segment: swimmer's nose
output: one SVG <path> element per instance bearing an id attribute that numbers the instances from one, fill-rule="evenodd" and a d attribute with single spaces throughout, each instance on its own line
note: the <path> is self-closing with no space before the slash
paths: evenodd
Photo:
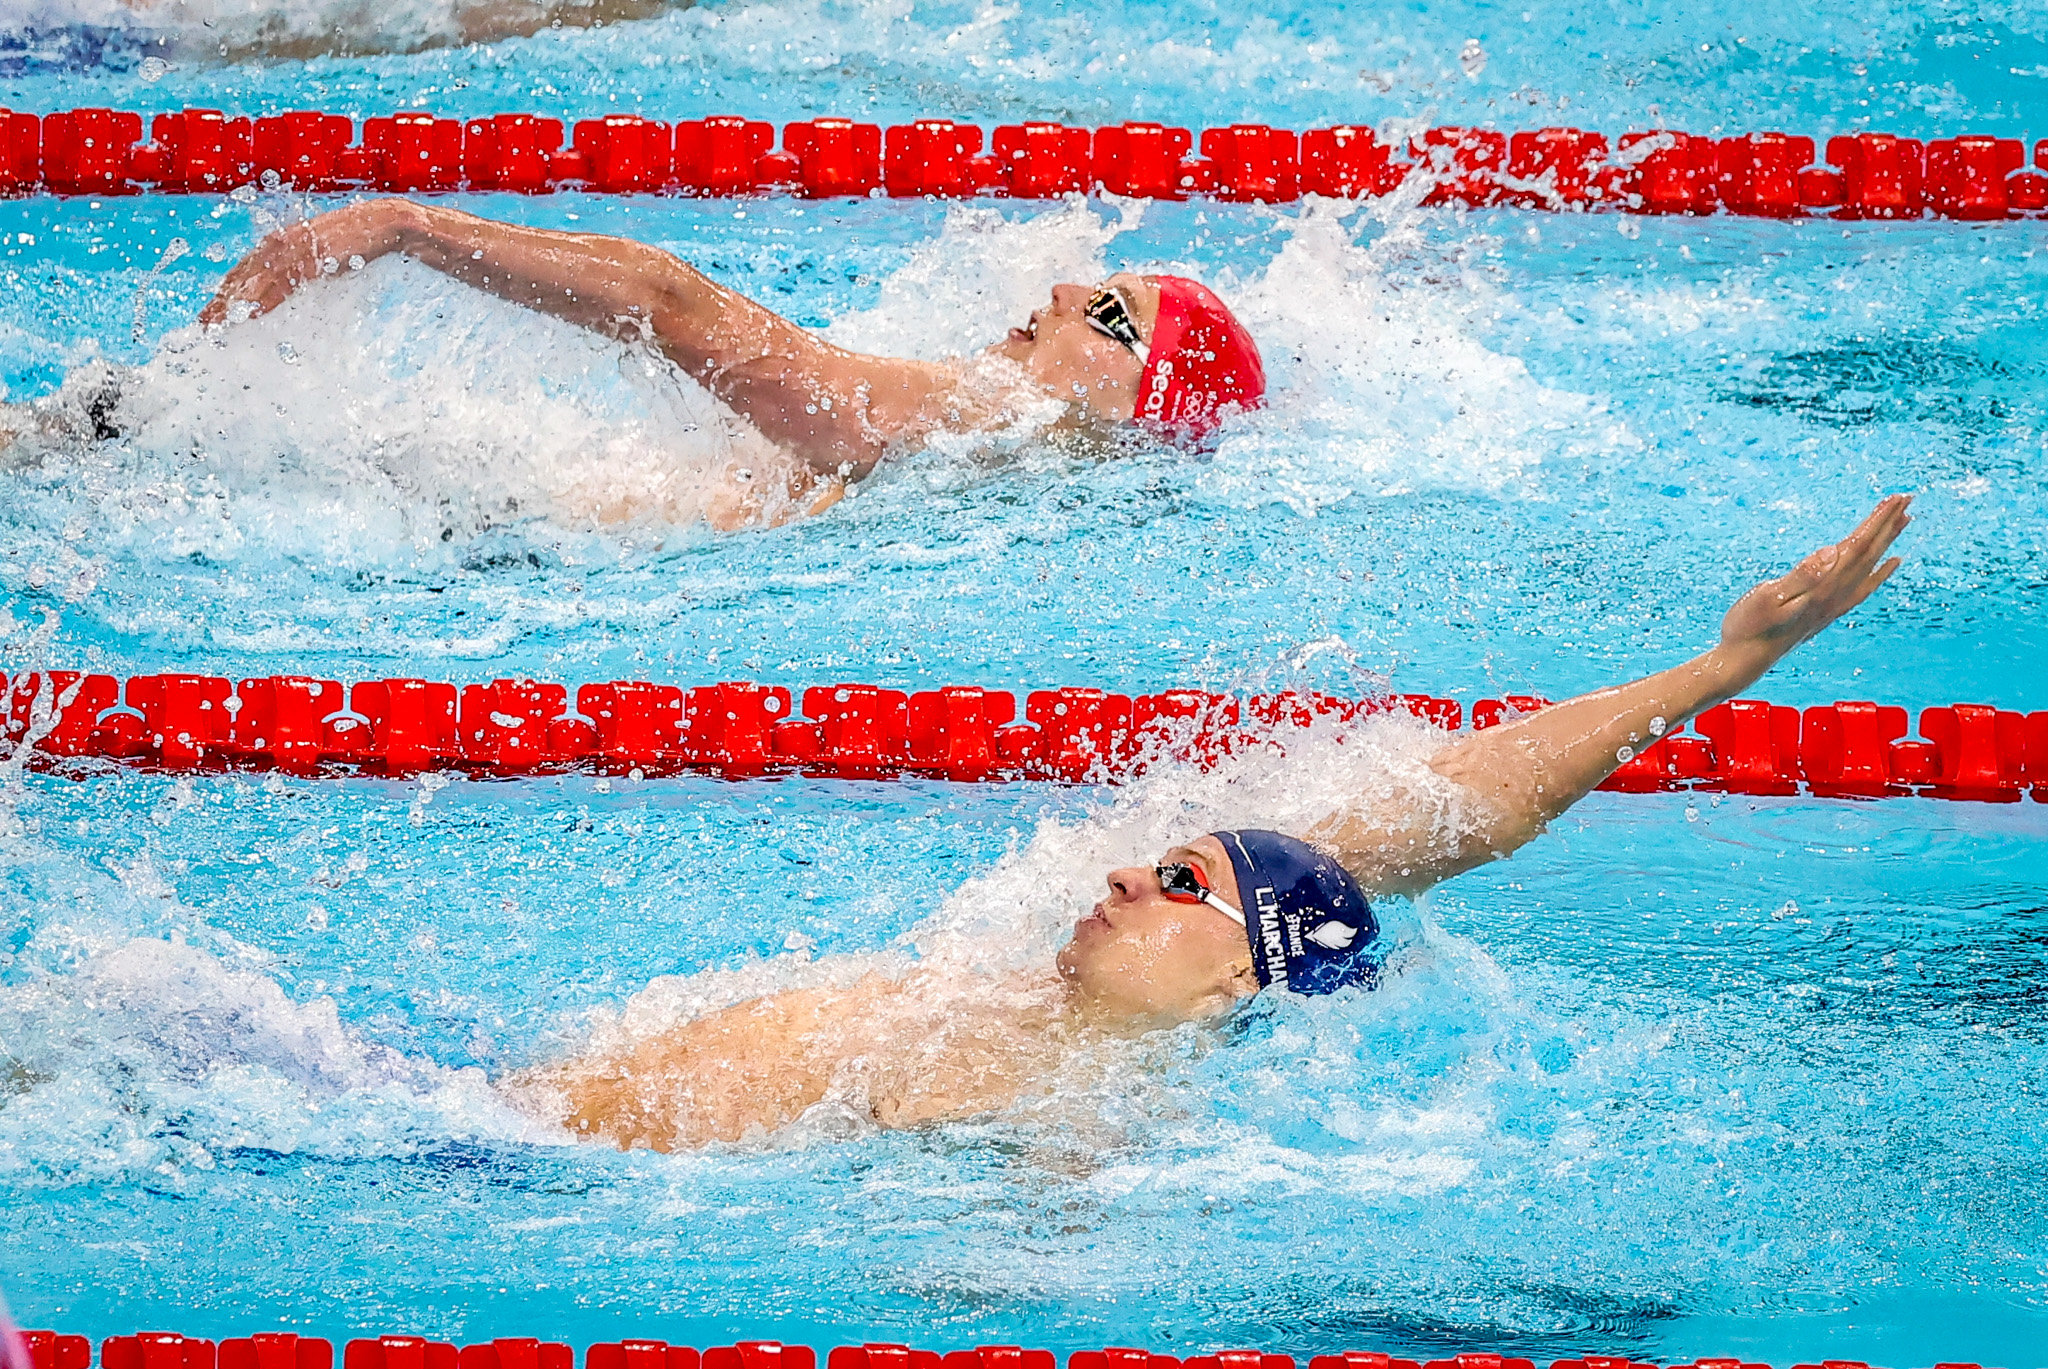
<path id="1" fill-rule="evenodd" d="M 1087 297 L 1091 292 L 1089 287 L 1070 283 L 1063 283 L 1054 286 L 1051 294 L 1056 312 L 1079 312 L 1085 305 Z"/>
<path id="2" fill-rule="evenodd" d="M 1111 871 L 1107 877 L 1107 883 L 1114 897 L 1124 902 L 1143 897 L 1152 892 L 1157 878 L 1153 872 L 1135 867 L 1128 867 Z"/>

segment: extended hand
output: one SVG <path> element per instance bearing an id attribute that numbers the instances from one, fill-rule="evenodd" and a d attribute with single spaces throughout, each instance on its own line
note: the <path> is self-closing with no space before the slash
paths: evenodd
<path id="1" fill-rule="evenodd" d="M 227 273 L 214 297 L 199 313 L 200 323 L 210 325 L 268 313 L 306 282 L 349 268 L 352 258 L 367 261 L 397 248 L 399 219 L 410 206 L 403 200 L 379 200 L 352 205 L 288 227 L 268 235 Z"/>
<path id="2" fill-rule="evenodd" d="M 1743 596 L 1729 611 L 1722 625 L 1722 649 L 1745 660 L 1758 673 L 1863 601 L 1901 565 L 1898 557 L 1884 559 L 1887 551 L 1911 520 L 1907 512 L 1911 496 L 1895 495 L 1885 498 L 1855 531 L 1838 543 L 1815 550 L 1784 576 L 1762 583 Z"/>

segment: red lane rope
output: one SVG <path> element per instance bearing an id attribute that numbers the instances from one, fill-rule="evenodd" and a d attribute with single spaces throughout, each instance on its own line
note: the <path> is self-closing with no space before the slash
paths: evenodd
<path id="1" fill-rule="evenodd" d="M 101 1344 L 101 1369 L 333 1369 L 333 1343 L 292 1333 L 263 1333 L 215 1342 L 166 1332 L 107 1337 Z M 387 1336 L 347 1341 L 343 1369 L 575 1369 L 575 1354 L 569 1344 L 510 1337 L 461 1347 L 416 1336 Z M 699 1350 L 653 1339 L 588 1345 L 583 1369 L 817 1369 L 817 1352 L 807 1347 L 760 1340 Z M 1056 1369 L 1051 1351 L 1010 1346 L 984 1346 L 942 1354 L 901 1345 L 872 1343 L 831 1349 L 826 1369 Z M 1129 1347 L 1070 1353 L 1066 1369 L 1296 1369 L 1294 1357 L 1240 1349 L 1179 1358 Z M 1308 1369 L 1537 1369 L 1531 1359 L 1470 1351 L 1420 1363 L 1375 1352 L 1350 1351 L 1311 1357 Z M 91 1346 L 86 1337 L 31 1331 L 22 1333 L 34 1369 L 91 1369 Z M 1657 1369 L 1656 1365 L 1620 1356 L 1587 1355 L 1554 1361 L 1549 1369 Z M 1731 1357 L 1703 1359 L 1669 1369 L 1772 1369 Z M 1790 1369 L 1870 1369 L 1862 1361 L 1828 1360 L 1823 1364 L 1797 1364 Z M 1948 1362 L 1938 1369 L 1981 1369 L 1974 1363 Z"/>
<path id="2" fill-rule="evenodd" d="M 626 113 L 573 123 L 526 113 L 459 121 L 416 110 L 363 120 L 305 110 L 251 119 L 195 108 L 153 116 L 147 143 L 140 113 L 84 107 L 40 116 L 0 109 L 0 193 L 111 196 L 139 192 L 218 193 L 251 183 L 325 192 L 359 187 L 394 193 L 472 190 L 722 195 L 782 191 L 813 197 L 857 195 L 1048 198 L 1100 188 L 1121 195 L 1178 200 L 1197 194 L 1228 201 L 1286 202 L 1308 193 L 1342 197 L 1384 196 L 1419 175 L 1423 204 L 1617 210 L 1661 214 L 1731 213 L 1780 218 L 1826 212 L 1843 219 L 2002 219 L 2048 211 L 2048 176 L 2029 168 L 2021 140 L 1973 135 L 1924 142 L 1871 132 L 1828 139 L 1818 160 L 1815 140 L 1772 130 L 1719 139 L 1668 129 L 1606 135 L 1562 126 L 1519 132 L 1441 126 L 1390 145 L 1364 124 L 1296 131 L 1249 123 L 1200 131 L 1136 121 L 1091 130 L 1040 121 L 995 127 L 986 145 L 981 127 L 936 117 L 888 127 L 831 117 L 785 124 L 777 151 L 773 124 L 729 115 L 671 122 Z M 2034 145 L 2034 165 L 2048 169 L 2048 138 Z"/>
<path id="3" fill-rule="evenodd" d="M 1276 730 L 1400 709 L 1452 732 L 1465 722 L 1459 701 L 1411 693 L 1362 700 L 1298 692 L 1243 697 L 1188 688 L 1135 696 L 1077 687 L 1030 691 L 1019 704 L 1015 694 L 966 686 L 911 692 L 851 682 L 803 689 L 731 681 L 691 688 L 630 680 L 569 686 L 518 678 L 462 685 L 406 678 L 343 683 L 295 675 L 241 679 L 183 674 L 116 676 L 53 671 L 0 679 L 0 755 L 29 748 L 38 766 L 95 757 L 173 772 L 244 770 L 406 776 L 443 768 L 504 777 L 575 770 L 648 776 L 698 772 L 734 778 L 788 773 L 837 778 L 931 777 L 962 781 L 1120 782 L 1159 762 L 1210 764 L 1229 754 L 1277 745 Z M 1918 796 L 1995 802 L 2048 801 L 2048 710 L 2026 714 L 1967 702 L 1922 709 L 1912 738 L 1905 708 L 1847 700 L 1800 710 L 1755 699 L 1719 705 L 1623 761 L 1601 788 L 1625 792 L 1695 789 L 1759 795 Z M 1474 702 L 1470 722 L 1479 729 L 1548 705 L 1541 697 L 1511 696 Z"/>

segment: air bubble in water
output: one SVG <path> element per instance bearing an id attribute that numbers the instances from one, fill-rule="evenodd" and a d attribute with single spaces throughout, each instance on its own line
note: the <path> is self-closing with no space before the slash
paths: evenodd
<path id="1" fill-rule="evenodd" d="M 1488 60 L 1488 55 L 1477 38 L 1468 38 L 1464 43 L 1459 53 L 1459 64 L 1468 78 L 1475 79 L 1483 72 Z"/>

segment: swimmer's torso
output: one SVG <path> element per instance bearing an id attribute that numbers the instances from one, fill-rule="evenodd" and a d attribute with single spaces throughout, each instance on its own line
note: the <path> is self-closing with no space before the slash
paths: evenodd
<path id="1" fill-rule="evenodd" d="M 889 1128 L 997 1111 L 1044 1084 L 1069 1049 L 1054 991 L 1041 980 L 959 981 L 924 970 L 897 981 L 873 974 L 846 988 L 800 989 L 749 1000 L 688 1021 L 619 1050 L 529 1072 L 512 1083 L 538 1109 L 556 1113 L 576 1135 L 666 1151 L 773 1131 L 825 1102 Z"/>

